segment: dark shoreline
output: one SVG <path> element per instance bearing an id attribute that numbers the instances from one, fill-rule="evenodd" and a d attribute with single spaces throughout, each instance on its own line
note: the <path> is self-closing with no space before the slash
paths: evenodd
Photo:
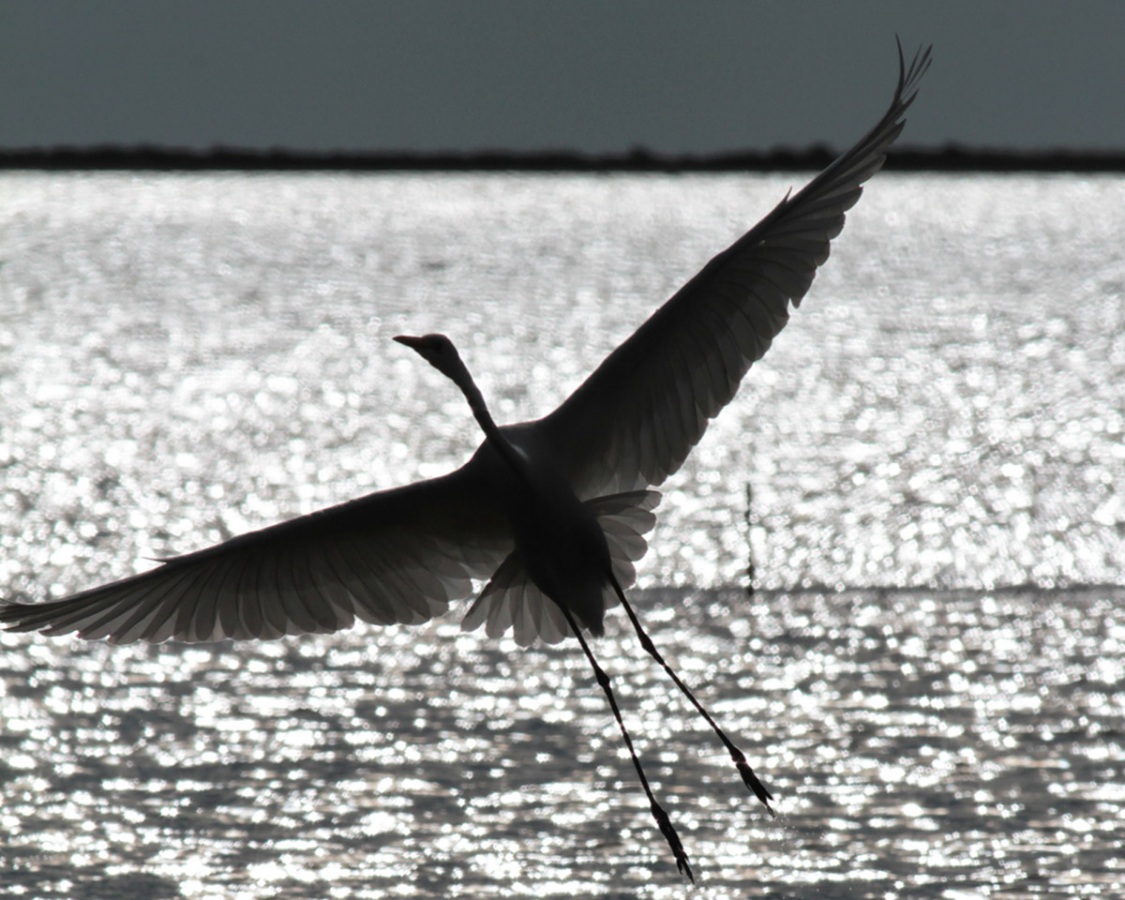
<path id="1" fill-rule="evenodd" d="M 836 156 L 825 146 L 798 152 L 745 152 L 708 155 L 663 155 L 637 150 L 622 154 L 598 155 L 548 151 L 531 153 L 487 152 L 455 153 L 309 153 L 284 150 L 252 150 L 222 148 L 200 151 L 141 146 L 131 147 L 60 148 L 15 151 L 0 149 L 0 170 L 161 171 L 348 171 L 555 172 L 736 172 L 821 170 Z M 902 149 L 888 155 L 887 170 L 945 172 L 1058 172 L 1125 173 L 1125 153 L 1020 153 L 969 150 L 953 147 L 937 150 Z"/>

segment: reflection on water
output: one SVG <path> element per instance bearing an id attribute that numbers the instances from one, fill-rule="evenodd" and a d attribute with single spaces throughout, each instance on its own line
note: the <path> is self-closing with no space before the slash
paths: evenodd
<path id="1" fill-rule="evenodd" d="M 722 750 L 615 618 L 599 650 L 656 786 L 677 824 L 707 896 L 1004 897 L 1109 895 L 1123 891 L 1125 614 L 1125 576 L 1125 330 L 1123 323 L 1125 181 L 1117 179 L 881 177 L 865 195 L 808 301 L 667 491 L 636 601 L 659 646 L 744 748 L 780 805 L 773 821 L 743 789 Z M 52 176 L 4 174 L 0 216 L 0 596 L 44 597 L 128 573 L 134 564 L 457 464 L 477 441 L 459 397 L 389 335 L 442 329 L 457 337 L 502 421 L 541 415 L 707 256 L 778 199 L 789 177 Z M 39 897 L 683 896 L 682 888 L 585 661 L 572 646 L 528 650 L 460 633 L 455 616 L 417 629 L 372 629 L 272 644 L 119 648 L 5 633 L 0 642 L 0 893 Z M 750 598 L 739 586 L 752 560 L 760 590 Z"/>
<path id="2" fill-rule="evenodd" d="M 139 896 L 204 896 L 236 889 L 246 896 L 516 895 L 671 896 L 680 894 L 674 866 L 648 815 L 604 703 L 581 658 L 569 647 L 523 651 L 441 623 L 416 629 L 362 630 L 317 639 L 242 646 L 74 649 L 66 643 L 4 638 L 6 677 L 3 775 L 6 878 L 43 896 L 118 891 Z M 743 788 L 720 746 L 635 646 L 623 621 L 599 647 L 661 795 L 666 799 L 709 896 L 1034 896 L 1121 890 L 1125 833 L 1125 625 L 1119 611 L 1125 591 L 992 594 L 867 592 L 746 595 L 733 591 L 694 594 L 653 590 L 638 596 L 660 645 L 744 747 L 778 799 L 780 816 L 772 822 Z"/>

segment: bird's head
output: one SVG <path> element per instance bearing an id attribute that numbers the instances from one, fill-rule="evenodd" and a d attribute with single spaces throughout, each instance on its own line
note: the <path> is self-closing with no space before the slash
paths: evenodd
<path id="1" fill-rule="evenodd" d="M 448 337 L 440 334 L 429 334 L 420 337 L 406 336 L 395 336 L 394 340 L 414 350 L 437 369 L 458 384 L 462 384 L 467 372 L 465 367 L 455 347 Z"/>

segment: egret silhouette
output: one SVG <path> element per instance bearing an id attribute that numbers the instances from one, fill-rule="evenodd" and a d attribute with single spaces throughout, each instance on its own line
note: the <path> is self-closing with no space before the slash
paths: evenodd
<path id="1" fill-rule="evenodd" d="M 152 570 L 56 601 L 0 605 L 0 621 L 9 629 L 107 639 L 113 643 L 269 639 L 348 628 L 357 617 L 373 624 L 418 624 L 445 612 L 451 601 L 469 596 L 474 580 L 488 581 L 462 621 L 466 630 L 484 625 L 491 638 L 512 630 L 519 645 L 576 637 L 613 712 L 655 819 L 685 877 L 694 880 L 682 843 L 648 782 L 610 685 L 583 632 L 601 637 L 605 611 L 620 601 L 645 651 L 660 664 L 723 742 L 749 790 L 773 813 L 770 793 L 754 774 L 744 756 L 674 672 L 649 639 L 624 592 L 635 580 L 633 563 L 643 555 L 658 496 L 652 489 L 678 469 L 713 417 L 731 400 L 750 365 L 760 359 L 807 291 L 866 180 L 882 167 L 886 150 L 897 137 L 930 59 L 928 47 L 906 66 L 899 46 L 899 81 L 888 111 L 865 136 L 794 196 L 787 195 L 761 222 L 713 259 L 619 347 L 553 412 L 539 420 L 498 427 L 453 344 L 445 336 L 397 337 L 459 386 L 486 438 L 467 464 L 447 475 L 374 494 L 241 536 L 199 551 L 163 560 Z"/>

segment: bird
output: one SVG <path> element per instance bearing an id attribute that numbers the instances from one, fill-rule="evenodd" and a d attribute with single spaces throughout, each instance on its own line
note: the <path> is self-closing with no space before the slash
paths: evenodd
<path id="1" fill-rule="evenodd" d="M 736 746 L 656 649 L 626 595 L 654 524 L 659 485 L 680 467 L 712 419 L 730 402 L 751 365 L 760 360 L 809 289 L 866 181 L 880 169 L 931 62 L 930 48 L 919 49 L 908 66 L 898 43 L 898 82 L 888 110 L 868 132 L 797 193 L 788 193 L 761 221 L 712 259 L 630 336 L 554 411 L 534 421 L 498 426 L 451 339 L 441 334 L 395 337 L 459 387 L 485 438 L 466 464 L 448 474 L 372 494 L 242 535 L 198 551 L 160 560 L 156 568 L 58 600 L 0 603 L 0 624 L 12 631 L 106 639 L 112 643 L 270 639 L 351 628 L 357 618 L 376 625 L 423 623 L 446 612 L 452 602 L 472 596 L 474 583 L 485 583 L 462 619 L 466 631 L 481 627 L 494 639 L 510 631 L 519 646 L 576 638 L 612 711 L 657 825 L 685 879 L 695 882 L 689 858 L 665 808 L 657 801 L 622 717 L 609 678 L 596 660 L 589 639 L 603 636 L 606 611 L 621 604 L 645 651 L 660 665 L 721 740 L 750 792 L 773 814 L 772 797 Z"/>

